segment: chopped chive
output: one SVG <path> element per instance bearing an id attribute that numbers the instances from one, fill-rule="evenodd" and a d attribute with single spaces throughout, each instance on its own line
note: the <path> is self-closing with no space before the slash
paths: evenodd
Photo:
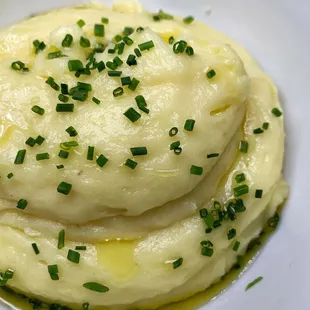
<path id="1" fill-rule="evenodd" d="M 113 63 L 118 66 L 120 66 L 124 63 L 123 62 L 118 56 L 115 56 L 113 60 Z"/>
<path id="2" fill-rule="evenodd" d="M 122 40 L 122 36 L 120 35 L 116 35 L 114 38 L 114 39 L 116 42 L 120 42 Z"/>
<path id="3" fill-rule="evenodd" d="M 170 149 L 171 150 L 173 150 L 180 147 L 180 141 L 176 141 L 172 143 L 171 142 Z"/>
<path id="4" fill-rule="evenodd" d="M 36 243 L 32 243 L 32 247 L 36 255 L 38 255 L 40 252 L 38 247 Z"/>
<path id="5" fill-rule="evenodd" d="M 135 54 L 137 57 L 141 57 L 142 55 L 139 49 L 137 48 L 134 49 Z"/>
<path id="6" fill-rule="evenodd" d="M 58 249 L 61 249 L 65 247 L 65 230 L 61 230 L 58 235 Z"/>
<path id="7" fill-rule="evenodd" d="M 132 39 L 128 37 L 123 37 L 123 42 L 127 45 L 129 46 L 133 44 L 134 43 Z"/>
<path id="8" fill-rule="evenodd" d="M 88 83 L 78 82 L 77 85 L 78 89 L 82 89 L 88 91 L 92 91 L 92 85 Z"/>
<path id="9" fill-rule="evenodd" d="M 71 184 L 65 182 L 61 182 L 58 186 L 57 188 L 57 192 L 63 194 L 63 195 L 67 195 L 71 192 L 72 186 Z"/>
<path id="10" fill-rule="evenodd" d="M 108 53 L 111 54 L 115 54 L 115 49 L 108 49 Z"/>
<path id="11" fill-rule="evenodd" d="M 233 239 L 236 235 L 236 229 L 232 229 L 234 228 L 230 229 L 227 233 L 228 240 L 229 240 Z"/>
<path id="12" fill-rule="evenodd" d="M 144 28 L 140 26 L 140 27 L 137 28 L 136 31 L 137 32 L 139 33 L 144 31 Z"/>
<path id="13" fill-rule="evenodd" d="M 239 248 L 240 244 L 240 242 L 238 241 L 236 241 L 233 247 L 233 251 L 237 252 Z"/>
<path id="14" fill-rule="evenodd" d="M 141 118 L 141 114 L 137 112 L 134 108 L 130 108 L 122 115 L 125 115 L 130 121 L 134 123 L 135 122 Z"/>
<path id="15" fill-rule="evenodd" d="M 95 282 L 88 282 L 83 284 L 83 287 L 89 290 L 97 292 L 104 293 L 109 291 L 109 288 L 105 286 Z"/>
<path id="16" fill-rule="evenodd" d="M 45 111 L 44 109 L 36 105 L 32 107 L 31 110 L 35 113 L 42 116 L 43 114 L 44 116 Z"/>
<path id="17" fill-rule="evenodd" d="M 255 198 L 261 199 L 263 195 L 263 190 L 259 189 L 258 188 L 255 192 Z"/>
<path id="18" fill-rule="evenodd" d="M 212 154 L 208 154 L 207 157 L 209 160 L 211 158 L 215 158 L 219 156 L 219 153 L 210 153 Z"/>
<path id="19" fill-rule="evenodd" d="M 148 41 L 138 45 L 140 50 L 141 51 L 150 50 L 150 49 L 155 47 L 154 43 L 151 39 L 151 41 Z"/>
<path id="20" fill-rule="evenodd" d="M 125 47 L 125 43 L 121 42 L 122 43 L 117 44 L 118 55 L 122 55 Z"/>
<path id="21" fill-rule="evenodd" d="M 77 23 L 80 28 L 83 28 L 84 27 L 86 23 L 85 24 L 84 20 L 80 19 Z"/>
<path id="22" fill-rule="evenodd" d="M 206 75 L 208 79 L 211 79 L 215 77 L 216 75 L 216 73 L 214 69 L 211 69 L 207 71 Z"/>
<path id="23" fill-rule="evenodd" d="M 94 151 L 95 147 L 91 146 L 88 146 L 87 156 L 87 160 L 92 161 L 94 157 Z"/>
<path id="24" fill-rule="evenodd" d="M 60 143 L 60 147 L 65 150 L 70 150 L 72 147 L 76 147 L 80 145 L 79 144 L 77 141 L 68 141 L 70 142 L 66 142 Z"/>
<path id="25" fill-rule="evenodd" d="M 163 10 L 159 10 L 159 13 L 154 15 L 153 14 L 153 19 L 154 21 L 169 20 L 173 20 L 173 16 L 169 14 L 164 12 Z"/>
<path id="26" fill-rule="evenodd" d="M 147 104 L 145 98 L 141 95 L 139 95 L 135 97 L 136 102 L 139 109 L 147 114 L 149 114 L 150 111 L 149 110 L 147 107 Z"/>
<path id="27" fill-rule="evenodd" d="M 109 19 L 104 17 L 101 19 L 101 22 L 104 24 L 108 24 L 109 23 Z"/>
<path id="28" fill-rule="evenodd" d="M 130 159 L 127 159 L 124 165 L 132 169 L 135 169 L 137 165 L 138 164 L 134 161 Z"/>
<path id="29" fill-rule="evenodd" d="M 59 154 L 58 155 L 59 157 L 63 159 L 67 159 L 69 155 L 69 152 L 68 151 L 60 150 Z"/>
<path id="30" fill-rule="evenodd" d="M 34 138 L 30 137 L 26 140 L 25 144 L 26 144 L 31 147 L 33 147 L 35 145 L 36 141 Z"/>
<path id="31" fill-rule="evenodd" d="M 242 173 L 237 175 L 236 174 L 235 179 L 237 183 L 241 183 L 245 181 L 246 179 L 245 175 L 246 174 Z"/>
<path id="32" fill-rule="evenodd" d="M 128 75 L 128 77 L 122 77 L 121 80 L 122 86 L 125 86 L 130 84 L 131 83 L 131 79 Z"/>
<path id="33" fill-rule="evenodd" d="M 137 65 L 137 63 L 136 56 L 131 54 L 128 56 L 126 63 L 128 63 L 126 64 L 130 66 Z"/>
<path id="34" fill-rule="evenodd" d="M 85 246 L 77 246 L 76 245 L 75 250 L 84 251 L 88 250 L 87 249 L 87 247 Z"/>
<path id="35" fill-rule="evenodd" d="M 172 127 L 169 131 L 169 136 L 172 137 L 178 134 L 178 128 L 176 127 Z"/>
<path id="36" fill-rule="evenodd" d="M 61 52 L 62 51 L 55 51 L 57 52 L 53 52 L 49 53 L 47 58 L 51 60 L 52 59 L 54 59 L 59 58 L 63 56 Z"/>
<path id="37" fill-rule="evenodd" d="M 263 279 L 263 277 L 259 277 L 255 279 L 255 280 L 248 284 L 245 290 L 246 291 L 254 286 L 258 283 L 262 281 Z"/>
<path id="38" fill-rule="evenodd" d="M 203 168 L 198 166 L 192 165 L 190 169 L 190 173 L 194 175 L 199 175 L 199 176 L 203 174 Z"/>
<path id="39" fill-rule="evenodd" d="M 215 220 L 213 223 L 213 228 L 215 229 L 221 226 L 221 221 L 219 220 Z"/>
<path id="40" fill-rule="evenodd" d="M 213 243 L 211 241 L 207 240 L 204 240 L 200 242 L 200 245 L 203 247 L 207 247 L 208 248 L 213 247 Z"/>
<path id="41" fill-rule="evenodd" d="M 124 91 L 122 87 L 119 87 L 113 90 L 113 95 L 114 97 L 118 97 L 122 95 L 123 95 Z"/>
<path id="42" fill-rule="evenodd" d="M 97 37 L 104 37 L 105 33 L 105 30 L 104 25 L 100 24 L 95 24 L 94 27 L 94 35 Z"/>
<path id="43" fill-rule="evenodd" d="M 173 45 L 173 51 L 175 54 L 184 53 L 184 50 L 185 52 L 187 46 L 187 42 L 183 40 L 181 40 L 177 42 Z"/>
<path id="44" fill-rule="evenodd" d="M 101 101 L 95 97 L 94 98 L 93 96 L 92 101 L 98 105 L 102 102 Z"/>
<path id="45" fill-rule="evenodd" d="M 23 164 L 24 162 L 25 157 L 26 153 L 26 151 L 27 150 L 23 149 L 18 151 L 15 159 L 14 164 Z"/>
<path id="46" fill-rule="evenodd" d="M 170 36 L 168 40 L 168 42 L 171 46 L 173 44 L 175 40 L 173 36 Z"/>
<path id="47" fill-rule="evenodd" d="M 66 96 L 62 94 L 59 94 L 58 98 L 60 102 L 61 102 L 65 103 L 69 101 L 69 97 Z"/>
<path id="48" fill-rule="evenodd" d="M 19 61 L 15 61 L 17 62 L 13 62 L 11 65 L 11 68 L 16 71 L 29 72 L 29 68 L 26 68 L 26 66 L 23 62 Z"/>
<path id="49" fill-rule="evenodd" d="M 108 76 L 113 77 L 117 77 L 121 76 L 122 72 L 123 71 L 108 71 Z"/>
<path id="50" fill-rule="evenodd" d="M 135 148 L 130 148 L 132 155 L 135 156 L 147 155 L 148 153 L 147 148 L 145 147 L 133 147 Z"/>
<path id="51" fill-rule="evenodd" d="M 191 119 L 187 119 L 185 123 L 184 128 L 186 131 L 193 131 L 195 124 L 195 120 Z"/>
<path id="52" fill-rule="evenodd" d="M 74 104 L 57 104 L 56 107 L 56 111 L 59 112 L 73 112 L 74 110 Z"/>
<path id="53" fill-rule="evenodd" d="M 15 175 L 13 173 L 9 173 L 7 176 L 8 179 L 10 179 Z"/>
<path id="54" fill-rule="evenodd" d="M 208 215 L 208 210 L 205 208 L 203 208 L 199 210 L 200 217 L 203 218 L 207 217 Z"/>
<path id="55" fill-rule="evenodd" d="M 48 160 L 50 158 L 48 153 L 41 153 L 36 155 L 36 160 L 39 161 L 44 160 Z"/>
<path id="56" fill-rule="evenodd" d="M 51 274 L 57 274 L 59 273 L 58 266 L 59 265 L 54 264 L 56 265 L 50 265 L 46 266 L 48 267 L 48 272 Z"/>
<path id="57" fill-rule="evenodd" d="M 73 250 L 69 249 L 67 256 L 67 259 L 72 262 L 76 264 L 79 264 L 80 260 L 80 253 Z"/>
<path id="58" fill-rule="evenodd" d="M 46 44 L 43 41 L 41 42 L 37 40 L 36 40 L 32 42 L 34 43 L 33 44 L 35 48 L 35 53 L 37 54 L 41 51 L 42 51 L 46 48 Z"/>
<path id="59" fill-rule="evenodd" d="M 182 152 L 182 148 L 180 147 L 178 147 L 173 150 L 175 155 L 180 155 Z"/>
<path id="60" fill-rule="evenodd" d="M 18 202 L 16 207 L 21 210 L 23 210 L 27 207 L 28 203 L 27 200 L 23 199 L 20 199 Z"/>
<path id="61" fill-rule="evenodd" d="M 54 78 L 50 77 L 48 77 L 47 81 L 46 79 L 46 84 L 47 84 L 53 89 L 57 91 L 59 91 L 60 87 L 55 81 Z"/>
<path id="62" fill-rule="evenodd" d="M 213 229 L 211 227 L 207 227 L 209 228 L 206 228 L 205 233 L 209 234 L 210 233 L 211 233 Z"/>
<path id="63" fill-rule="evenodd" d="M 61 94 L 66 95 L 70 94 L 69 93 L 69 89 L 67 84 L 62 83 L 61 86 Z"/>
<path id="64" fill-rule="evenodd" d="M 82 36 L 80 38 L 80 46 L 84 48 L 89 48 L 91 45 L 89 39 L 86 38 Z"/>
<path id="65" fill-rule="evenodd" d="M 43 137 L 39 135 L 36 139 L 36 144 L 41 145 L 42 145 L 45 140 L 45 138 L 43 138 Z"/>
<path id="66" fill-rule="evenodd" d="M 101 168 L 108 162 L 108 158 L 106 158 L 102 153 L 97 159 L 96 161 L 97 165 L 101 167 Z"/>
<path id="67" fill-rule="evenodd" d="M 241 140 L 239 146 L 239 151 L 243 153 L 247 153 L 248 151 L 248 142 L 243 140 Z"/>
<path id="68" fill-rule="evenodd" d="M 103 61 L 100 61 L 97 65 L 97 69 L 99 73 L 103 71 L 105 69 L 105 65 Z"/>
<path id="69" fill-rule="evenodd" d="M 195 20 L 193 16 L 189 16 L 185 18 L 184 17 L 183 22 L 186 24 L 190 24 Z"/>
<path id="70" fill-rule="evenodd" d="M 68 63 L 68 68 L 70 72 L 76 71 L 80 70 L 84 68 L 83 63 L 79 60 L 69 60 Z"/>
<path id="71" fill-rule="evenodd" d="M 59 169 L 63 169 L 64 167 L 64 165 L 60 164 L 62 165 L 57 165 L 56 168 Z"/>
<path id="72" fill-rule="evenodd" d="M 262 126 L 263 129 L 266 130 L 269 128 L 269 123 L 268 122 L 264 122 Z"/>
<path id="73" fill-rule="evenodd" d="M 83 303 L 82 305 L 82 309 L 85 310 L 89 310 L 89 303 Z"/>
<path id="74" fill-rule="evenodd" d="M 176 269 L 180 267 L 183 263 L 183 258 L 181 257 L 179 258 L 174 261 L 173 260 L 172 266 L 173 264 L 173 269 Z"/>
<path id="75" fill-rule="evenodd" d="M 106 67 L 107 67 L 112 70 L 113 70 L 117 69 L 117 65 L 113 62 L 109 61 L 106 63 Z"/>
<path id="76" fill-rule="evenodd" d="M 102 43 L 97 43 L 97 44 L 94 49 L 94 53 L 103 53 L 105 49 L 104 44 Z"/>
<path id="77" fill-rule="evenodd" d="M 66 34 L 66 35 L 62 42 L 62 46 L 65 47 L 70 47 L 73 41 L 73 36 L 70 34 Z"/>
<path id="78" fill-rule="evenodd" d="M 140 82 L 140 81 L 135 78 L 133 78 L 129 86 L 128 87 L 130 90 L 135 91 L 135 90 Z"/>
<path id="79" fill-rule="evenodd" d="M 214 252 L 213 248 L 209 247 L 202 247 L 201 250 L 201 255 L 209 257 L 212 257 Z"/>
<path id="80" fill-rule="evenodd" d="M 135 29 L 134 31 L 134 28 L 130 27 L 125 27 L 123 31 L 123 35 L 126 36 L 130 36 L 133 32 L 134 34 Z"/>
<path id="81" fill-rule="evenodd" d="M 186 49 L 186 51 L 185 51 L 188 56 L 193 56 L 194 54 L 194 50 L 191 46 L 187 46 Z"/>
<path id="82" fill-rule="evenodd" d="M 273 114 L 277 117 L 278 117 L 282 116 L 282 113 L 278 108 L 274 108 L 271 110 L 272 114 Z"/>
<path id="83" fill-rule="evenodd" d="M 66 131 L 68 133 L 70 137 L 74 137 L 78 135 L 78 133 L 74 127 L 72 126 L 71 126 L 67 128 Z"/>
<path id="84" fill-rule="evenodd" d="M 260 128 L 257 128 L 253 130 L 253 133 L 256 134 L 260 134 L 264 133 L 264 130 Z"/>
<path id="85" fill-rule="evenodd" d="M 241 185 L 233 189 L 234 195 L 235 197 L 239 197 L 248 193 L 249 192 L 249 188 L 248 185 L 244 184 L 242 185 Z"/>

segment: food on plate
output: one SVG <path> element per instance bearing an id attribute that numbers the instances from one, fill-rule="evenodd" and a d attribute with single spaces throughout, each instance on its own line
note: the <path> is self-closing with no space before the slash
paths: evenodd
<path id="1" fill-rule="evenodd" d="M 245 252 L 249 242 L 259 234 L 265 224 L 287 197 L 288 188 L 281 175 L 284 149 L 283 115 L 275 86 L 243 48 L 230 39 L 191 17 L 179 18 L 160 10 L 156 15 L 145 12 L 139 3 L 116 4 L 112 9 L 96 4 L 61 9 L 37 16 L 5 29 L 0 34 L 0 254 L 1 285 L 45 302 L 64 305 L 74 309 L 152 309 L 202 291 L 221 279 Z"/>

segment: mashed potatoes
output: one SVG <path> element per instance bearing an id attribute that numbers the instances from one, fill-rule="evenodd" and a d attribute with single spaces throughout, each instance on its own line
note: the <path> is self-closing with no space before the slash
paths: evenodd
<path id="1" fill-rule="evenodd" d="M 282 115 L 275 86 L 242 48 L 224 36 L 190 18 L 182 19 L 173 17 L 163 12 L 153 15 L 144 12 L 138 4 L 117 5 L 112 9 L 94 5 L 59 10 L 30 19 L 0 32 L 0 247 L 0 269 L 3 273 L 1 284 L 45 301 L 66 305 L 73 308 L 110 309 L 150 309 L 200 292 L 219 280 L 244 252 L 250 240 L 259 234 L 267 220 L 287 196 L 287 186 L 281 176 L 284 137 Z"/>

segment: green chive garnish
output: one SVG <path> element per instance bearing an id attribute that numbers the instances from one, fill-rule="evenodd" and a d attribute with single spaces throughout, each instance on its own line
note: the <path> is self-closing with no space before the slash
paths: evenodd
<path id="1" fill-rule="evenodd" d="M 122 43 L 117 44 L 118 55 L 122 55 L 125 47 L 125 43 L 124 42 L 120 42 Z"/>
<path id="2" fill-rule="evenodd" d="M 7 176 L 8 179 L 10 179 L 15 175 L 13 173 L 9 173 Z"/>
<path id="3" fill-rule="evenodd" d="M 188 56 L 193 56 L 194 54 L 194 50 L 191 46 L 187 46 L 186 49 L 186 51 L 185 51 Z"/>
<path id="4" fill-rule="evenodd" d="M 78 135 L 78 133 L 74 127 L 72 126 L 71 126 L 67 128 L 66 131 L 68 133 L 70 137 L 74 137 Z"/>
<path id="5" fill-rule="evenodd" d="M 86 22 L 85 24 L 84 20 L 80 19 L 77 23 L 80 28 L 81 26 L 81 28 L 85 26 Z"/>
<path id="6" fill-rule="evenodd" d="M 269 128 L 269 123 L 268 122 L 264 122 L 262 126 L 263 129 L 266 130 Z"/>
<path id="7" fill-rule="evenodd" d="M 47 268 L 48 266 L 48 271 L 52 280 L 59 280 L 58 271 L 59 273 L 58 266 L 59 265 L 48 265 Z"/>
<path id="8" fill-rule="evenodd" d="M 187 46 L 187 42 L 183 40 L 181 40 L 177 42 L 173 45 L 173 51 L 175 54 L 184 53 L 184 50 L 185 52 Z"/>
<path id="9" fill-rule="evenodd" d="M 139 33 L 144 31 L 144 28 L 140 26 L 141 27 L 139 27 L 135 30 Z"/>
<path id="10" fill-rule="evenodd" d="M 141 118 L 141 114 L 138 113 L 135 109 L 131 108 L 129 108 L 124 114 L 130 121 L 134 123 L 135 122 Z"/>
<path id="11" fill-rule="evenodd" d="M 219 153 L 210 153 L 212 154 L 208 154 L 207 157 L 209 160 L 211 158 L 215 158 L 219 156 Z"/>
<path id="12" fill-rule="evenodd" d="M 178 147 L 173 150 L 175 155 L 180 155 L 182 152 L 182 148 L 180 147 Z"/>
<path id="13" fill-rule="evenodd" d="M 42 51 L 46 48 L 46 44 L 43 41 L 41 42 L 37 40 L 36 39 L 33 43 L 33 44 L 35 48 L 35 53 L 37 54 L 41 51 Z"/>
<path id="14" fill-rule="evenodd" d="M 47 58 L 50 59 L 54 59 L 59 58 L 63 56 L 61 52 L 59 51 L 55 51 L 57 52 L 53 52 L 49 53 Z"/>
<path id="15" fill-rule="evenodd" d="M 240 242 L 238 241 L 236 241 L 233 247 L 233 251 L 237 252 L 239 248 L 240 244 Z"/>
<path id="16" fill-rule="evenodd" d="M 140 81 L 135 78 L 133 78 L 129 86 L 128 87 L 130 90 L 135 91 L 135 90 L 140 82 Z"/>
<path id="17" fill-rule="evenodd" d="M 61 249 L 65 247 L 65 230 L 61 230 L 59 233 L 58 238 L 58 249 Z"/>
<path id="18" fill-rule="evenodd" d="M 123 31 L 123 35 L 126 36 L 130 36 L 133 32 L 134 34 L 134 28 L 130 27 L 125 27 Z"/>
<path id="19" fill-rule="evenodd" d="M 248 185 L 244 184 L 242 185 L 241 185 L 233 189 L 234 195 L 235 197 L 239 197 L 248 193 L 249 192 L 249 188 Z"/>
<path id="20" fill-rule="evenodd" d="M 80 70 L 84 68 L 83 63 L 79 60 L 69 60 L 68 63 L 68 68 L 70 72 L 72 72 Z"/>
<path id="21" fill-rule="evenodd" d="M 23 62 L 19 61 L 15 61 L 17 62 L 13 62 L 11 65 L 11 68 L 16 71 L 27 72 L 29 72 L 29 68 L 26 68 L 26 66 Z"/>
<path id="22" fill-rule="evenodd" d="M 59 170 L 64 168 L 64 165 L 57 165 L 56 168 L 59 169 Z"/>
<path id="23" fill-rule="evenodd" d="M 80 260 L 80 253 L 73 250 L 69 249 L 67 256 L 67 259 L 72 262 L 76 264 L 79 264 Z"/>
<path id="24" fill-rule="evenodd" d="M 73 112 L 74 110 L 74 104 L 57 104 L 56 107 L 56 112 Z"/>
<path id="25" fill-rule="evenodd" d="M 59 94 L 58 98 L 60 102 L 61 102 L 65 103 L 69 101 L 69 97 L 66 96 L 62 94 Z"/>
<path id="26" fill-rule="evenodd" d="M 127 159 L 124 165 L 132 169 L 135 169 L 137 165 L 138 164 L 134 161 L 130 159 Z"/>
<path id="27" fill-rule="evenodd" d="M 206 208 L 202 208 L 199 212 L 200 213 L 200 217 L 202 218 L 206 218 L 208 215 L 208 210 Z"/>
<path id="28" fill-rule="evenodd" d="M 208 79 L 211 79 L 215 77 L 216 75 L 216 73 L 214 69 L 209 69 L 211 70 L 207 71 L 206 75 Z"/>
<path id="29" fill-rule="evenodd" d="M 102 153 L 97 159 L 96 161 L 97 165 L 101 167 L 101 168 L 108 162 L 108 158 L 106 158 Z"/>
<path id="30" fill-rule="evenodd" d="M 139 95 L 135 97 L 136 102 L 139 109 L 147 114 L 149 114 L 150 111 L 149 110 L 147 107 L 147 104 L 145 98 L 141 95 Z"/>
<path id="31" fill-rule="evenodd" d="M 97 292 L 104 293 L 109 291 L 109 288 L 105 286 L 95 282 L 88 282 L 83 284 L 83 287 L 89 290 Z"/>
<path id="32" fill-rule="evenodd" d="M 86 38 L 82 36 L 80 38 L 80 46 L 84 48 L 89 48 L 91 45 L 89 39 Z"/>
<path id="33" fill-rule="evenodd" d="M 282 113 L 278 108 L 274 108 L 271 110 L 272 114 L 273 114 L 277 117 L 278 117 L 282 116 Z"/>
<path id="34" fill-rule="evenodd" d="M 36 243 L 32 243 L 32 247 L 36 255 L 38 255 L 40 252 Z"/>
<path id="35" fill-rule="evenodd" d="M 130 66 L 137 65 L 137 63 L 136 56 L 131 54 L 128 56 L 126 63 L 128 63 L 126 64 Z"/>
<path id="36" fill-rule="evenodd" d="M 258 188 L 255 192 L 255 198 L 261 199 L 263 195 L 263 190 L 259 189 Z"/>
<path id="37" fill-rule="evenodd" d="M 39 135 L 36 139 L 35 142 L 36 144 L 41 145 L 42 145 L 45 140 L 45 138 Z"/>
<path id="38" fill-rule="evenodd" d="M 150 49 L 155 47 L 154 43 L 151 39 L 151 41 L 148 41 L 138 45 L 140 50 L 141 51 L 150 50 Z"/>
<path id="39" fill-rule="evenodd" d="M 202 247 L 201 250 L 201 255 L 209 257 L 212 257 L 214 252 L 213 248 L 209 247 Z"/>
<path id="40" fill-rule="evenodd" d="M 70 47 L 73 41 L 73 36 L 70 34 L 66 34 L 66 35 L 62 42 L 62 46 L 65 47 Z"/>
<path id="41" fill-rule="evenodd" d="M 19 150 L 17 153 L 14 163 L 15 164 L 23 164 L 24 162 L 25 157 L 26 153 L 26 151 L 24 148 L 23 150 Z"/>
<path id="42" fill-rule="evenodd" d="M 135 156 L 147 155 L 148 153 L 147 148 L 145 147 L 133 147 L 135 148 L 130 148 L 132 155 Z"/>
<path id="43" fill-rule="evenodd" d="M 26 144 L 31 147 L 33 147 L 35 145 L 36 141 L 34 138 L 30 137 L 26 140 L 25 144 Z"/>
<path id="44" fill-rule="evenodd" d="M 183 22 L 186 24 L 190 24 L 194 21 L 194 17 L 193 16 L 189 16 L 185 18 L 184 17 Z"/>
<path id="45" fill-rule="evenodd" d="M 57 91 L 61 90 L 60 89 L 60 86 L 55 82 L 54 78 L 50 77 L 48 77 L 47 81 L 46 79 L 46 84 L 47 84 L 53 89 Z"/>
<path id="46" fill-rule="evenodd" d="M 122 75 L 122 71 L 108 71 L 108 76 L 113 77 L 118 77 Z"/>
<path id="47" fill-rule="evenodd" d="M 228 240 L 229 240 L 233 239 L 236 235 L 236 229 L 232 229 L 234 228 L 230 229 L 227 233 Z"/>
<path id="48" fill-rule="evenodd" d="M 69 89 L 67 84 L 63 84 L 62 82 L 61 87 L 61 93 L 64 95 L 68 95 L 69 93 Z"/>
<path id="49" fill-rule="evenodd" d="M 115 56 L 113 60 L 113 63 L 119 67 L 120 66 L 124 63 L 123 62 L 118 56 Z"/>
<path id="50" fill-rule="evenodd" d="M 190 173 L 194 175 L 199 175 L 199 176 L 203 174 L 203 168 L 199 166 L 192 165 L 190 169 Z"/>
<path id="51" fill-rule="evenodd" d="M 241 183 L 245 181 L 246 179 L 245 175 L 246 174 L 242 173 L 237 175 L 236 174 L 235 179 L 237 183 Z"/>
<path id="52" fill-rule="evenodd" d="M 105 65 L 103 61 L 100 61 L 97 65 L 97 69 L 99 73 L 103 71 L 105 69 Z"/>
<path id="53" fill-rule="evenodd" d="M 187 119 L 189 120 L 186 120 L 184 127 L 185 130 L 188 131 L 193 131 L 195 124 L 195 120 L 191 119 Z"/>
<path id="54" fill-rule="evenodd" d="M 109 23 L 109 19 L 104 17 L 101 19 L 101 22 L 104 24 L 108 24 Z"/>
<path id="55" fill-rule="evenodd" d="M 58 155 L 59 157 L 63 159 L 67 159 L 69 155 L 69 152 L 68 151 L 60 150 L 59 154 Z"/>
<path id="56" fill-rule="evenodd" d="M 72 186 L 71 184 L 65 182 L 61 182 L 58 186 L 57 188 L 57 192 L 63 194 L 63 195 L 67 195 L 71 192 Z"/>
<path id="57" fill-rule="evenodd" d="M 183 263 L 183 258 L 181 257 L 177 259 L 171 264 L 173 265 L 173 269 L 176 269 L 180 267 Z"/>
<path id="58" fill-rule="evenodd" d="M 134 49 L 135 54 L 137 57 L 141 57 L 142 55 L 139 49 L 137 48 Z"/>
<path id="59" fill-rule="evenodd" d="M 239 146 L 239 151 L 243 153 L 247 153 L 248 151 L 248 142 L 243 140 L 241 140 Z"/>
<path id="60" fill-rule="evenodd" d="M 173 36 L 170 36 L 168 42 L 171 46 L 173 44 L 175 40 Z"/>
<path id="61" fill-rule="evenodd" d="M 248 284 L 245 290 L 246 291 L 254 286 L 258 283 L 262 281 L 263 279 L 263 277 L 259 277 L 255 279 L 255 280 Z"/>
<path id="62" fill-rule="evenodd" d="M 256 134 L 260 134 L 264 133 L 264 130 L 260 128 L 257 128 L 253 130 L 253 133 Z"/>
<path id="63" fill-rule="evenodd" d="M 176 127 L 172 127 L 169 131 L 169 136 L 172 137 L 178 134 L 178 128 Z"/>
<path id="64" fill-rule="evenodd" d="M 122 95 L 123 95 L 124 91 L 122 87 L 119 87 L 113 90 L 113 95 L 114 97 L 118 97 Z"/>
<path id="65" fill-rule="evenodd" d="M 94 151 L 95 147 L 91 146 L 88 146 L 87 156 L 87 160 L 92 161 L 94 157 Z"/>
<path id="66" fill-rule="evenodd" d="M 44 160 L 48 160 L 50 158 L 48 153 L 41 153 L 36 155 L 36 160 L 39 161 Z"/>
<path id="67" fill-rule="evenodd" d="M 108 53 L 111 54 L 115 54 L 115 49 L 108 49 Z"/>
<path id="68" fill-rule="evenodd" d="M 104 25 L 100 24 L 95 24 L 94 27 L 94 35 L 97 37 L 104 37 L 105 33 L 105 30 Z"/>
<path id="69" fill-rule="evenodd" d="M 180 141 L 176 141 L 170 144 L 170 150 L 173 150 L 180 147 Z"/>
<path id="70" fill-rule="evenodd" d="M 82 251 L 86 251 L 87 249 L 87 247 L 85 246 L 77 246 L 76 245 L 75 250 Z"/>
<path id="71" fill-rule="evenodd" d="M 43 114 L 44 116 L 45 111 L 44 109 L 36 105 L 32 107 L 31 110 L 35 113 L 42 116 Z"/>
<path id="72" fill-rule="evenodd" d="M 27 207 L 28 203 L 27 200 L 23 199 L 20 199 L 18 202 L 16 207 L 21 210 L 23 210 Z"/>
<path id="73" fill-rule="evenodd" d="M 83 303 L 82 305 L 82 309 L 85 310 L 89 310 L 89 303 Z"/>
<path id="74" fill-rule="evenodd" d="M 129 46 L 133 44 L 134 43 L 132 39 L 128 37 L 123 37 L 123 42 L 124 40 L 125 44 Z"/>

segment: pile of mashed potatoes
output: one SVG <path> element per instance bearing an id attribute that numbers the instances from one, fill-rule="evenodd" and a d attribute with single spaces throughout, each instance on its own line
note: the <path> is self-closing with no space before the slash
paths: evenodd
<path id="1" fill-rule="evenodd" d="M 146 13 L 139 4 L 127 3 L 109 8 L 93 5 L 62 9 L 29 19 L 0 32 L 0 255 L 1 285 L 47 302 L 65 305 L 75 309 L 152 309 L 203 291 L 222 277 L 245 251 L 249 242 L 260 233 L 264 225 L 287 196 L 287 186 L 281 175 L 284 146 L 283 118 L 275 86 L 241 46 L 216 31 L 190 18 L 178 18 L 161 11 L 157 14 Z"/>

